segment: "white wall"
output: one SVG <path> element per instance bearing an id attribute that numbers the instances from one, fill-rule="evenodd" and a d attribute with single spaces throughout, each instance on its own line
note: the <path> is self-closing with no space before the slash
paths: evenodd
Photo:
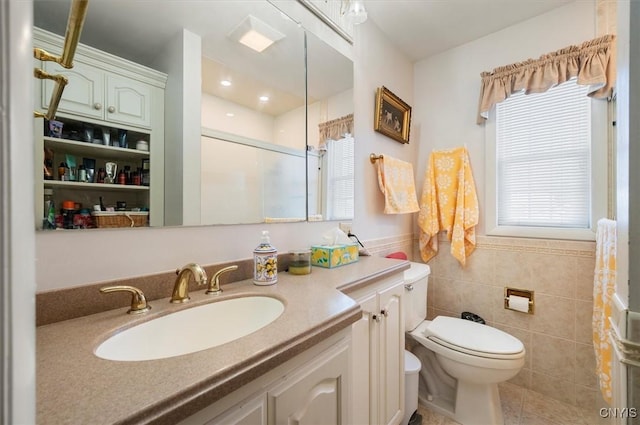
<path id="1" fill-rule="evenodd" d="M 376 166 L 372 165 L 369 160 L 370 153 L 383 154 L 407 161 L 412 162 L 416 156 L 421 140 L 413 120 L 409 144 L 403 144 L 374 131 L 374 109 L 376 88 L 385 86 L 410 105 L 414 105 L 413 74 L 413 66 L 409 59 L 387 40 L 375 24 L 370 20 L 355 27 L 354 73 L 354 120 L 356 192 L 355 197 L 355 218 L 352 231 L 361 239 L 377 239 L 412 233 L 412 219 L 415 214 L 383 215 L 384 199 L 378 187 Z"/>
<path id="2" fill-rule="evenodd" d="M 617 135 L 616 148 L 617 161 L 616 172 L 616 200 L 617 240 L 616 277 L 617 281 L 616 293 L 625 307 L 629 307 L 629 295 L 630 289 L 626 282 L 629 282 L 630 218 L 631 209 L 630 204 L 630 164 L 635 163 L 630 156 L 630 125 L 633 118 L 630 114 L 630 88 L 631 82 L 629 77 L 630 71 L 630 49 L 631 19 L 629 2 L 621 3 L 618 6 L 617 75 L 617 88 L 618 92 L 616 110 L 617 114 L 616 131 Z M 632 307 L 631 310 L 639 310 Z"/>
<path id="3" fill-rule="evenodd" d="M 276 117 L 274 122 L 272 138 L 276 144 L 296 149 L 305 149 L 305 113 L 306 111 L 304 105 Z"/>
<path id="4" fill-rule="evenodd" d="M 34 160 L 33 145 L 25 142 L 25 135 L 33 134 L 33 122 L 42 123 L 41 119 L 33 120 L 33 80 L 32 1 L 2 1 L 0 5 L 0 22 L 3 27 L 0 39 L 0 78 L 0 165 L 2 169 L 0 181 L 0 191 L 2 198 L 0 216 L 0 233 L 2 240 L 0 251 L 0 309 L 2 358 L 0 393 L 0 422 L 14 424 L 34 424 L 36 419 L 35 403 L 36 399 L 35 312 L 34 292 L 36 287 L 36 278 L 34 268 L 35 250 L 34 225 Z"/>
<path id="5" fill-rule="evenodd" d="M 308 145 L 316 147 L 319 145 L 319 124 L 325 122 L 343 117 L 354 112 L 354 94 L 352 89 L 335 95 L 327 99 L 315 102 L 308 105 L 307 112 L 308 138 Z"/>
<path id="6" fill-rule="evenodd" d="M 263 166 L 260 159 L 262 153 L 259 149 L 214 138 L 202 137 L 201 182 L 201 218 L 203 223 L 218 223 L 222 224 L 239 223 L 255 223 L 263 221 L 265 216 L 263 202 L 264 196 L 264 189 Z"/>
<path id="7" fill-rule="evenodd" d="M 202 126 L 208 128 L 226 132 L 249 138 L 266 142 L 273 143 L 274 123 L 274 118 L 269 115 L 257 112 L 251 109 L 215 96 L 203 92 L 202 96 L 201 119 Z M 234 113 L 233 117 L 226 116 L 227 112 Z"/>
<path id="8" fill-rule="evenodd" d="M 199 110 L 201 102 L 201 40 L 199 36 L 187 30 L 183 30 L 168 43 L 163 54 L 159 56 L 156 65 L 157 69 L 171 76 L 167 81 L 165 96 L 165 126 L 165 173 L 164 177 L 165 195 L 165 222 L 170 224 L 183 223 L 191 224 L 200 222 L 200 114 L 192 111 Z"/>
<path id="9" fill-rule="evenodd" d="M 485 127 L 476 123 L 481 71 L 490 71 L 496 67 L 518 62 L 595 38 L 595 2 L 586 0 L 571 3 L 563 7 L 416 63 L 415 70 L 414 134 L 418 133 L 420 138 L 417 168 L 418 186 L 421 190 L 428 157 L 432 149 L 446 149 L 467 144 L 479 198 L 481 218 L 483 216 L 485 197 Z M 485 234 L 483 218 L 477 229 L 478 234 Z"/>

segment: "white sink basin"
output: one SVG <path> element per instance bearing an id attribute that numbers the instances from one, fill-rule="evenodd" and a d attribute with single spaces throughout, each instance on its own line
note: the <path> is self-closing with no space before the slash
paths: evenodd
<path id="1" fill-rule="evenodd" d="M 157 318 L 117 333 L 99 345 L 95 352 L 96 356 L 105 359 L 123 361 L 137 361 L 161 359 L 192 353 L 221 345 L 248 335 L 269 324 L 279 317 L 284 310 L 284 305 L 279 299 L 263 296 L 250 296 L 224 300 L 186 309 Z"/>

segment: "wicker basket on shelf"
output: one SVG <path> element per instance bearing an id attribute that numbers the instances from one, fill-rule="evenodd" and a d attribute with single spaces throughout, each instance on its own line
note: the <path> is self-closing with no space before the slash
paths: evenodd
<path id="1" fill-rule="evenodd" d="M 112 212 L 107 211 L 107 212 L 91 212 L 97 228 L 112 228 L 135 227 L 143 227 L 148 225 L 148 219 L 149 211 L 142 212 L 134 211 L 120 211 Z"/>

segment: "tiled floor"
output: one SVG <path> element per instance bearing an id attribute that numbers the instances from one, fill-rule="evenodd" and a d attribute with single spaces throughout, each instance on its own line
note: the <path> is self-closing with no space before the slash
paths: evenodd
<path id="1" fill-rule="evenodd" d="M 499 388 L 505 425 L 593 425 L 606 424 L 607 422 L 599 417 L 599 411 L 596 407 L 591 411 L 587 411 L 515 385 L 508 383 L 503 383 Z M 455 421 L 425 408 L 419 405 L 418 413 L 422 415 L 422 425 L 459 425 Z M 476 425 L 495 425 L 493 424 L 472 424 Z"/>

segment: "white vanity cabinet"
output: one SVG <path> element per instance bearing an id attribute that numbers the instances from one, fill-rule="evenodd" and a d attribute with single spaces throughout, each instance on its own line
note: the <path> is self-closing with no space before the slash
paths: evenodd
<path id="1" fill-rule="evenodd" d="M 181 421 L 178 425 L 279 425 L 298 424 L 347 425 L 353 422 L 349 422 L 350 363 L 351 329 L 347 328 L 274 369 L 208 407 Z"/>
<path id="2" fill-rule="evenodd" d="M 404 399 L 404 322 L 403 299 L 404 287 L 402 272 L 369 286 L 347 294 L 360 303 L 363 313 L 362 319 L 352 325 L 352 374 L 353 390 L 351 396 L 352 424 L 377 424 L 382 425 L 399 424 L 403 417 Z"/>
<path id="3" fill-rule="evenodd" d="M 167 75 L 163 73 L 79 43 L 72 66 L 69 70 L 54 62 L 34 60 L 34 66 L 54 75 L 61 74 L 68 79 L 54 119 L 63 123 L 62 137 L 49 135 L 48 121 L 35 117 L 34 131 L 35 147 L 35 207 L 36 229 L 43 229 L 45 188 L 51 194 L 59 213 L 62 201 L 69 200 L 89 209 L 103 201 L 107 207 L 124 201 L 129 208 L 149 208 L 149 225 L 155 226 L 164 224 L 164 97 Z M 74 178 L 61 180 L 58 165 L 66 160 L 68 154 L 75 161 L 76 166 L 83 165 L 83 158 L 94 161 L 94 182 L 81 182 Z M 131 179 L 125 184 L 97 183 L 99 168 L 104 168 L 107 162 L 116 162 L 118 171 L 128 168 L 132 174 L 137 173 L 141 181 L 135 182 Z M 34 45 L 56 56 L 62 51 L 63 37 L 34 27 Z M 47 111 L 55 83 L 47 79 L 34 79 L 34 110 Z M 43 176 L 45 152 L 53 158 L 51 175 Z M 117 144 L 119 134 L 126 134 L 124 147 Z M 146 142 L 147 149 L 137 149 L 138 141 Z M 107 131 L 110 137 L 106 141 L 101 135 Z"/>

